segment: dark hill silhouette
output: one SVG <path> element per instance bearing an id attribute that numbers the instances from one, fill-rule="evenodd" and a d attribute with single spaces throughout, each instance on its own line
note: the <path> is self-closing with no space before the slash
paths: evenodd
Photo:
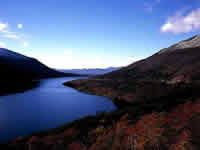
<path id="1" fill-rule="evenodd" d="M 48 67 L 41 63 L 37 60 L 33 58 L 30 58 L 12 51 L 6 49 L 0 48 L 0 84 L 1 82 L 0 91 L 0 95 L 4 94 L 17 91 L 22 91 L 28 88 L 36 85 L 37 84 L 33 80 L 41 78 L 57 77 L 66 76 L 73 76 L 74 74 L 61 73 Z"/>

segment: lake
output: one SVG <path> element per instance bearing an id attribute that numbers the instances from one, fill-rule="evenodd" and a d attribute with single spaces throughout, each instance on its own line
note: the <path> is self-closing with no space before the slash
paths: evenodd
<path id="1" fill-rule="evenodd" d="M 41 80 L 40 85 L 36 88 L 34 88 L 23 93 L 14 94 L 6 96 L 0 96 L 0 143 L 5 142 L 14 138 L 17 136 L 22 136 L 48 129 L 58 127 L 79 118 L 89 115 L 94 115 L 98 112 L 105 111 L 111 111 L 117 109 L 110 100 L 104 97 L 91 95 L 79 92 L 74 89 L 64 86 L 63 83 L 67 81 L 78 79 L 78 77 L 74 78 L 68 77 L 62 78 L 55 78 L 45 79 Z"/>

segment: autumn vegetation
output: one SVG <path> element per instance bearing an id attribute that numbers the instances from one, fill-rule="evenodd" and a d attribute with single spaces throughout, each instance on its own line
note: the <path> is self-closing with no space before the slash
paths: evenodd
<path id="1" fill-rule="evenodd" d="M 162 150 L 191 150 L 198 149 L 200 140 L 200 99 L 188 99 L 185 103 L 177 105 L 163 111 L 156 110 L 151 112 L 149 108 L 149 111 L 138 112 L 131 108 L 127 108 L 124 110 L 108 113 L 102 113 L 96 116 L 86 117 L 80 120 L 77 120 L 65 126 L 46 132 L 26 137 L 19 137 L 15 140 L 4 146 L 9 149 L 16 149 L 25 150 L 31 147 L 34 150 L 43 150 L 48 149 L 55 150 L 59 149 L 78 150 L 130 150 L 134 149 L 139 150 L 149 149 L 153 150 L 157 149 Z M 140 109 L 145 109 L 142 105 Z"/>

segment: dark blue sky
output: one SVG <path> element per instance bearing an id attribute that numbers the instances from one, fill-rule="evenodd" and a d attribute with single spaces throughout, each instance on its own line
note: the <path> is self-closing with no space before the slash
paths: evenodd
<path id="1" fill-rule="evenodd" d="M 200 25 L 200 19 L 199 0 L 111 0 L 22 0 L 16 1 L 11 0 L 1 1 L 0 10 L 0 46 L 6 47 L 17 52 L 30 56 L 35 57 L 51 67 L 62 68 L 82 68 L 118 66 L 127 65 L 137 60 L 151 55 L 160 49 L 171 45 L 179 41 L 199 33 Z"/>

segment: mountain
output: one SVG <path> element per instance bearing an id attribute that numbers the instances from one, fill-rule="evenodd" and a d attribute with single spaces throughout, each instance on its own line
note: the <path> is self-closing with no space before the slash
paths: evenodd
<path id="1" fill-rule="evenodd" d="M 66 70 L 68 69 L 64 70 L 64 69 L 62 70 L 58 70 L 65 73 L 71 73 L 85 75 L 102 75 L 110 72 L 115 71 L 121 68 L 119 67 L 110 67 L 108 68 L 102 69 L 98 68 L 90 69 L 70 69 Z"/>
<path id="2" fill-rule="evenodd" d="M 0 48 L 0 66 L 1 70 L 0 81 L 1 84 L 0 89 L 0 95 L 12 92 L 18 91 L 22 91 L 36 85 L 36 82 L 33 82 L 34 79 L 45 78 L 52 77 L 71 76 L 74 74 L 67 74 L 59 72 L 50 68 L 49 68 L 35 59 L 33 58 L 27 57 L 23 55 L 16 53 L 6 49 Z"/>
<path id="3" fill-rule="evenodd" d="M 147 58 L 132 64 L 119 70 L 100 76 L 83 80 L 74 81 L 66 83 L 65 84 L 69 86 L 77 88 L 82 91 L 94 94 L 108 96 L 116 102 L 127 102 L 132 104 L 140 101 L 153 99 L 165 96 L 172 92 L 175 85 L 179 83 L 192 83 L 197 82 L 200 78 L 200 72 L 198 68 L 200 67 L 200 60 L 199 62 L 200 54 L 200 37 L 199 35 L 186 40 L 182 41 L 177 44 L 161 50 L 157 53 Z M 156 90 L 158 92 L 153 92 Z"/>
<path id="4" fill-rule="evenodd" d="M 65 85 L 73 87 L 81 91 L 98 95 L 106 96 L 112 99 L 119 109 L 113 112 L 105 113 L 99 113 L 95 116 L 88 116 L 79 120 L 76 120 L 71 123 L 55 129 L 25 137 L 19 137 L 6 145 L 2 145 L 2 148 L 11 150 L 17 149 L 26 150 L 29 145 L 29 149 L 36 150 L 50 149 L 55 150 L 59 149 L 76 150 L 165 150 L 195 150 L 200 149 L 200 84 L 199 80 L 200 76 L 200 48 L 199 44 L 200 36 L 196 36 L 186 40 L 182 41 L 177 44 L 161 50 L 157 53 L 145 59 L 132 64 L 119 70 L 103 75 L 96 76 L 91 78 L 67 82 Z"/>

